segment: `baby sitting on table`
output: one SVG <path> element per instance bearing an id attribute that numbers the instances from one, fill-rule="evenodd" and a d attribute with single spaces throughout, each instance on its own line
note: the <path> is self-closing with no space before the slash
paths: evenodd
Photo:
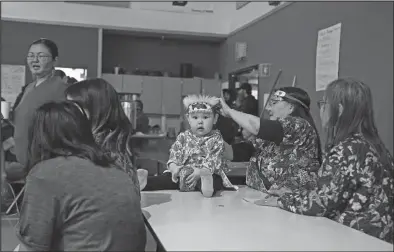
<path id="1" fill-rule="evenodd" d="M 238 188 L 233 186 L 227 177 L 225 171 L 227 164 L 223 157 L 224 147 L 224 141 L 219 131 L 212 128 L 218 119 L 218 108 L 214 108 L 219 104 L 218 98 L 202 95 L 189 95 L 184 98 L 183 102 L 186 112 L 186 117 L 190 125 L 190 129 L 180 133 L 176 139 L 170 150 L 170 156 L 167 165 L 168 170 L 161 175 L 148 179 L 146 190 L 155 190 L 178 189 L 183 192 L 200 190 L 204 197 L 212 197 L 216 191 L 223 189 L 235 190 Z"/>
<path id="2" fill-rule="evenodd" d="M 226 163 L 223 158 L 224 146 L 224 141 L 219 131 L 212 129 L 218 118 L 218 110 L 214 108 L 219 102 L 217 98 L 203 95 L 191 95 L 184 98 L 183 103 L 186 110 L 186 116 L 191 128 L 179 134 L 170 151 L 170 157 L 167 163 L 169 171 L 172 173 L 172 177 L 174 182 L 179 178 L 179 191 L 194 191 L 198 186 L 205 197 L 211 197 L 214 193 L 215 189 L 219 189 L 223 185 L 224 188 L 235 189 L 225 174 Z"/>

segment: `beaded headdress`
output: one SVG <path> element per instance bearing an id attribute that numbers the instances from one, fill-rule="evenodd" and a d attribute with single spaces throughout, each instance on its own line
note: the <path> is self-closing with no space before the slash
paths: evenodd
<path id="1" fill-rule="evenodd" d="M 286 98 L 294 101 L 298 103 L 304 107 L 309 110 L 309 107 L 304 103 L 298 99 L 290 95 L 289 95 L 285 92 L 281 90 L 277 90 L 271 97 L 271 101 L 272 100 L 280 101 L 284 99 L 282 98 Z"/>
<path id="2" fill-rule="evenodd" d="M 186 111 L 186 114 L 195 113 L 214 113 L 217 108 L 219 107 L 220 103 L 218 99 L 218 98 L 212 96 L 204 95 L 188 95 L 183 99 L 183 103 Z"/>

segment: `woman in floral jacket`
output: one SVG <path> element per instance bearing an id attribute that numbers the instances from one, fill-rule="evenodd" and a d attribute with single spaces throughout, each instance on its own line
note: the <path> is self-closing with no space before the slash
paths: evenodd
<path id="1" fill-rule="evenodd" d="M 221 100 L 222 110 L 222 114 L 231 118 L 244 129 L 256 136 L 253 144 L 256 150 L 250 161 L 246 174 L 246 184 L 250 187 L 257 190 L 274 194 L 278 194 L 284 191 L 290 191 L 302 188 L 314 188 L 316 183 L 317 171 L 320 166 L 321 159 L 320 140 L 313 120 L 309 112 L 310 100 L 308 95 L 304 90 L 294 87 L 284 87 L 276 90 L 269 102 L 267 109 L 270 115 L 270 119 L 266 119 L 243 113 L 230 108 L 223 99 Z M 244 146 L 233 145 L 232 147 L 227 146 L 232 154 L 233 160 L 237 160 L 239 155 L 244 152 L 240 149 Z"/>
<path id="2" fill-rule="evenodd" d="M 286 193 L 279 198 L 275 197 L 260 201 L 259 204 L 264 205 L 277 206 L 295 213 L 306 215 L 326 217 L 393 244 L 393 158 L 387 150 L 379 136 L 375 125 L 372 106 L 372 98 L 370 88 L 360 81 L 350 78 L 334 80 L 328 87 L 323 100 L 319 102 L 322 123 L 327 132 L 326 151 L 322 166 L 318 172 L 318 187 L 311 190 L 297 190 L 292 193 Z"/>

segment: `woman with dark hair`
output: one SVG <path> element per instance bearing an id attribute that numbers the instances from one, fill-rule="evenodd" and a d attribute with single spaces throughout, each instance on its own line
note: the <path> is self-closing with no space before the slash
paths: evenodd
<path id="1" fill-rule="evenodd" d="M 21 242 L 28 250 L 43 251 L 143 251 L 146 243 L 146 234 L 140 202 L 139 191 L 121 167 L 117 166 L 109 155 L 102 151 L 100 146 L 96 144 L 90 129 L 90 123 L 84 111 L 76 102 L 64 102 L 60 103 L 50 102 L 39 107 L 33 118 L 32 126 L 30 127 L 28 165 L 31 168 L 26 179 L 26 186 L 17 231 L 17 235 Z"/>
<path id="2" fill-rule="evenodd" d="M 133 179 L 136 187 L 140 187 L 135 168 L 132 163 L 133 156 L 132 145 L 132 136 L 134 133 L 132 125 L 130 121 L 127 117 L 122 107 L 116 90 L 106 81 L 100 78 L 96 78 L 78 82 L 68 87 L 65 91 L 66 99 L 79 102 L 88 116 L 91 123 L 91 130 L 96 141 L 106 152 L 110 153 L 112 158 L 116 160 L 117 164 L 128 172 Z"/>
<path id="3" fill-rule="evenodd" d="M 222 98 L 221 101 L 223 115 L 230 117 L 245 130 L 256 136 L 253 144 L 256 150 L 251 159 L 246 174 L 246 184 L 250 187 L 263 192 L 280 195 L 287 191 L 292 191 L 299 188 L 308 188 L 315 187 L 316 172 L 320 165 L 321 159 L 320 140 L 312 118 L 309 112 L 310 104 L 310 99 L 308 95 L 304 90 L 294 87 L 285 87 L 277 90 L 273 95 L 267 108 L 270 115 L 270 119 L 259 118 L 253 115 L 243 113 L 229 108 Z M 238 160 L 237 154 L 243 152 L 237 148 L 245 148 L 241 145 L 227 146 L 226 147 L 231 149 L 228 153 L 231 159 Z"/>
<path id="4" fill-rule="evenodd" d="M 36 109 L 46 102 L 53 101 L 61 101 L 65 99 L 64 95 L 64 91 L 66 87 L 60 78 L 53 76 L 54 68 L 57 62 L 59 54 L 57 46 L 54 42 L 48 39 L 39 39 L 31 44 L 26 58 L 27 60 L 27 64 L 32 74 L 34 81 L 24 86 L 21 92 L 17 97 L 12 109 L 13 113 L 13 120 L 15 127 L 14 137 L 15 141 L 15 153 L 17 161 L 25 168 L 18 176 L 14 175 L 11 176 L 17 179 L 23 179 L 26 175 L 26 164 L 28 145 L 28 130 L 30 123 L 33 119 L 33 115 Z M 11 170 L 7 172 L 14 172 Z"/>
<path id="5" fill-rule="evenodd" d="M 361 81 L 351 78 L 342 78 L 334 81 L 328 85 L 323 100 L 319 102 L 321 120 L 326 133 L 326 142 L 324 160 L 318 172 L 318 187 L 307 191 L 296 191 L 286 194 L 279 198 L 273 197 L 261 203 L 264 205 L 278 206 L 289 211 L 305 215 L 318 216 L 323 216 L 393 244 L 393 172 L 393 159 L 380 138 L 374 120 L 373 105 L 371 92 L 369 87 Z"/>
<path id="6" fill-rule="evenodd" d="M 310 98 L 306 91 L 296 87 L 282 87 L 276 91 L 274 96 L 270 100 L 268 109 L 271 120 L 277 120 L 284 117 L 288 115 L 295 117 L 301 118 L 307 121 L 314 129 L 317 135 L 317 129 L 311 114 L 310 113 Z M 318 154 L 318 158 L 320 165 L 322 162 L 322 154 L 320 137 L 318 135 L 317 139 L 318 143 L 317 146 Z M 286 103 L 281 103 L 282 99 Z M 282 106 L 285 104 L 289 105 L 291 106 Z M 289 113 L 285 111 L 292 111 Z"/>

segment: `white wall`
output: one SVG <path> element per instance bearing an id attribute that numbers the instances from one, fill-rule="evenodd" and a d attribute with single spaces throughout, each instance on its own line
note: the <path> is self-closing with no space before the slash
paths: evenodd
<path id="1" fill-rule="evenodd" d="M 252 2 L 237 11 L 234 2 L 191 2 L 184 9 L 180 8 L 169 8 L 166 3 L 132 2 L 129 8 L 122 8 L 83 4 L 58 2 L 2 2 L 1 15 L 3 20 L 33 22 L 64 25 L 94 27 L 110 29 L 115 29 L 141 31 L 154 31 L 163 33 L 193 34 L 198 35 L 225 36 L 237 29 L 256 19 L 270 11 L 274 8 L 266 2 Z M 198 13 L 191 11 L 194 9 L 203 10 L 207 10 L 212 11 Z"/>
<path id="2" fill-rule="evenodd" d="M 233 12 L 230 28 L 230 32 L 232 32 L 244 26 L 250 22 L 268 13 L 273 10 L 276 6 L 271 6 L 266 2 L 251 2 L 246 5 L 240 9 Z"/>
<path id="3" fill-rule="evenodd" d="M 100 28 L 145 31 L 153 30 L 163 32 L 198 34 L 227 35 L 228 31 L 223 29 L 222 20 L 218 21 L 214 14 L 192 14 L 161 11 L 119 8 L 60 2 L 2 2 L 1 15 L 3 20 L 20 21 L 79 26 L 98 27 Z"/>

